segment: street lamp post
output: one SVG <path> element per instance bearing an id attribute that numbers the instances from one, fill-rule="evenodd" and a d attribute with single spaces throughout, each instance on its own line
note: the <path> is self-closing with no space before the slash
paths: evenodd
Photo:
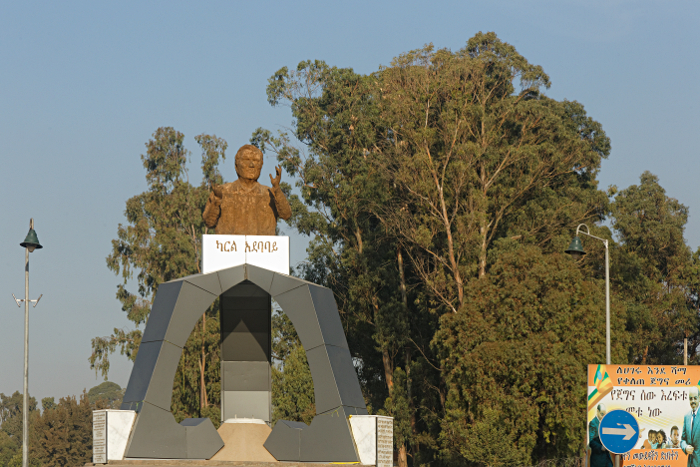
<path id="1" fill-rule="evenodd" d="M 609 249 L 608 240 L 590 234 L 589 227 L 585 224 L 580 224 L 576 230 L 576 236 L 575 236 L 566 252 L 578 260 L 580 258 L 585 254 L 579 234 L 583 234 L 592 238 L 602 241 L 605 247 L 605 268 L 606 314 L 606 363 L 607 365 L 611 364 L 611 352 L 610 347 L 611 343 L 610 332 L 610 293 L 609 270 Z M 586 231 L 580 231 L 581 227 L 585 227 Z"/>
<path id="2" fill-rule="evenodd" d="M 28 467 L 28 336 L 29 314 L 29 302 L 33 303 L 35 308 L 43 294 L 36 300 L 29 300 L 28 296 L 29 270 L 29 253 L 37 249 L 43 248 L 39 241 L 35 231 L 33 219 L 30 219 L 30 229 L 24 241 L 19 245 L 25 248 L 25 299 L 18 299 L 13 295 L 18 307 L 23 300 L 25 307 L 24 346 L 24 371 L 23 394 L 23 467 Z"/>

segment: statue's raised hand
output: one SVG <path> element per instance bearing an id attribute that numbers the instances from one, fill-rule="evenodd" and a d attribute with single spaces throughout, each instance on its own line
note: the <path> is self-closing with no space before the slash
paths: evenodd
<path id="1" fill-rule="evenodd" d="M 211 192 L 218 198 L 222 198 L 223 196 L 223 189 L 221 185 L 213 184 L 211 186 Z"/>
<path id="2" fill-rule="evenodd" d="M 209 196 L 208 203 L 209 203 L 217 207 L 221 205 L 223 195 L 223 191 L 221 185 L 212 185 L 211 190 Z"/>
<path id="3" fill-rule="evenodd" d="M 271 174 L 269 175 L 272 185 L 273 188 L 278 188 L 281 180 L 281 170 L 280 166 L 276 166 L 275 168 L 276 172 L 276 176 L 274 179 Z"/>

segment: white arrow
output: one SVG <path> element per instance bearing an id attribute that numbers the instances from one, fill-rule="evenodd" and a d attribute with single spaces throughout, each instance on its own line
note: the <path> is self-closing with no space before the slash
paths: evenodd
<path id="1" fill-rule="evenodd" d="M 602 428 L 602 433 L 612 435 L 625 435 L 624 440 L 628 440 L 638 432 L 628 424 L 624 424 L 624 428 L 608 428 L 606 427 Z M 618 425 L 622 425 L 619 422 Z"/>

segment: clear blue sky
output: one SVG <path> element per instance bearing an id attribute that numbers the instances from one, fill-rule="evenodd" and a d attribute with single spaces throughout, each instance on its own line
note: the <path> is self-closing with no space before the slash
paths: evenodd
<path id="1" fill-rule="evenodd" d="M 685 239 L 694 250 L 700 243 L 700 199 L 696 180 L 700 172 L 700 90 L 700 4 L 696 1 L 555 1 L 433 2 L 3 2 L 0 18 L 0 246 L 0 392 L 9 393 L 22 388 L 23 309 L 17 308 L 10 294 L 23 295 L 23 249 L 18 245 L 27 233 L 29 217 L 34 217 L 39 238 L 46 248 L 31 254 L 30 298 L 45 294 L 30 318 L 30 393 L 38 398 L 78 393 L 99 383 L 88 363 L 91 337 L 110 334 L 114 327 L 130 327 L 114 296 L 119 279 L 106 268 L 105 261 L 123 214 L 126 199 L 145 190 L 144 173 L 139 158 L 150 135 L 160 126 L 172 126 L 184 133 L 192 156 L 192 177 L 198 182 L 198 154 L 194 136 L 205 132 L 225 138 L 234 149 L 247 142 L 255 127 L 275 129 L 291 124 L 288 108 L 271 109 L 264 95 L 268 77 L 283 65 L 294 67 L 300 60 L 317 59 L 368 74 L 400 53 L 431 43 L 457 51 L 478 31 L 494 31 L 533 63 L 543 66 L 553 83 L 548 96 L 582 102 L 590 116 L 601 122 L 612 142 L 612 153 L 599 174 L 602 189 L 613 183 L 622 189 L 637 182 L 644 169 L 656 173 L 669 194 L 691 208 Z M 123 356 L 114 356 L 110 379 L 125 387 L 132 367 Z M 304 260 L 304 241 L 292 239 L 292 263 Z M 236 179 L 231 160 L 223 171 L 226 180 Z M 272 171 L 273 160 L 267 160 L 263 171 Z"/>

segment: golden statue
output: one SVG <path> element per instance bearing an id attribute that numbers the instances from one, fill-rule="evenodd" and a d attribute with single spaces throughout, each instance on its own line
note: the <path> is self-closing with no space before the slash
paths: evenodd
<path id="1" fill-rule="evenodd" d="M 216 228 L 216 234 L 257 235 L 275 235 L 276 226 L 278 217 L 286 220 L 291 217 L 291 209 L 287 200 L 279 185 L 281 178 L 281 168 L 276 166 L 276 177 L 270 176 L 272 187 L 264 186 L 257 182 L 260 175 L 263 163 L 263 155 L 259 149 L 251 145 L 244 145 L 237 152 L 235 158 L 235 168 L 239 179 L 233 182 L 221 185 L 213 185 L 203 215 L 204 223 L 210 228 Z"/>

